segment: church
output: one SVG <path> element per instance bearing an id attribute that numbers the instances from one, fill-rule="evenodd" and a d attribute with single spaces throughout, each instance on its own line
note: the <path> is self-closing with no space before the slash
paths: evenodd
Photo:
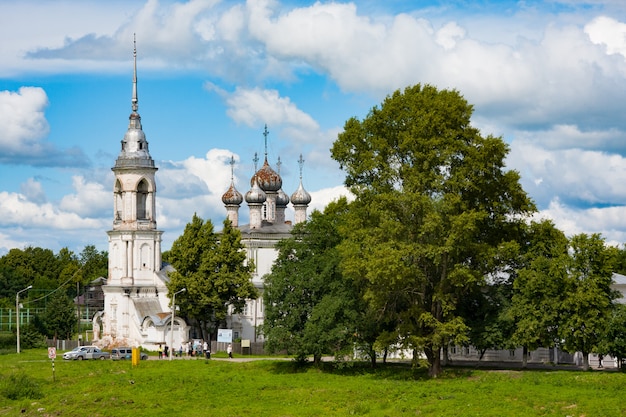
<path id="1" fill-rule="evenodd" d="M 137 55 L 135 46 L 133 52 L 134 63 L 131 106 L 128 128 L 121 143 L 121 148 L 112 170 L 114 174 L 113 199 L 113 228 L 107 232 L 109 245 L 108 279 L 103 287 L 104 309 L 93 317 L 94 342 L 102 346 L 139 346 L 154 351 L 161 345 L 179 346 L 190 339 L 190 328 L 183 318 L 173 315 L 167 287 L 171 266 L 163 264 L 161 257 L 162 231 L 158 230 L 156 222 L 156 167 L 150 153 L 138 110 L 137 79 Z M 246 249 L 248 259 L 254 262 L 255 268 L 251 279 L 262 295 L 264 275 L 268 274 L 277 255 L 275 245 L 279 240 L 290 237 L 293 224 L 285 219 L 285 211 L 291 200 L 295 213 L 294 223 L 305 222 L 307 208 L 311 198 L 302 185 L 302 155 L 298 161 L 300 168 L 300 185 L 290 198 L 282 189 L 282 177 L 269 166 L 267 155 L 267 125 L 264 130 L 265 144 L 265 158 L 262 168 L 256 170 L 258 158 L 255 154 L 255 171 L 250 183 L 251 188 L 244 196 L 235 188 L 233 170 L 235 158 L 231 158 L 231 185 L 222 197 L 227 216 L 242 235 L 242 242 Z M 257 343 L 263 340 L 257 330 L 264 320 L 262 296 L 255 300 L 249 300 L 243 312 L 229 315 L 227 323 L 235 339 L 247 339 Z M 249 209 L 249 225 L 239 225 L 239 209 L 245 198 Z"/>
<path id="2" fill-rule="evenodd" d="M 244 196 L 249 208 L 249 224 L 239 225 L 239 208 L 244 198 L 235 187 L 231 168 L 231 184 L 222 199 L 227 211 L 227 215 L 233 226 L 241 232 L 242 242 L 247 251 L 247 259 L 253 261 L 255 268 L 252 274 L 252 281 L 261 296 L 257 299 L 248 301 L 244 310 L 239 314 L 230 314 L 228 323 L 233 332 L 233 338 L 258 342 L 264 340 L 258 330 L 263 323 L 264 316 L 262 299 L 264 276 L 271 272 L 271 268 L 278 254 L 275 247 L 279 240 L 291 238 L 292 222 L 285 219 L 285 211 L 291 201 L 295 212 L 293 224 L 306 221 L 308 205 L 311 201 L 311 196 L 304 188 L 302 182 L 302 169 L 304 161 L 301 154 L 298 161 L 300 169 L 300 180 L 298 189 L 289 197 L 282 189 L 282 180 L 280 173 L 272 169 L 268 162 L 267 151 L 267 137 L 269 132 L 266 125 L 263 134 L 265 138 L 265 156 L 263 166 L 257 170 L 258 156 L 254 155 L 255 172 L 250 181 L 251 188 Z M 279 158 L 277 164 L 279 171 L 281 163 Z M 235 164 L 231 157 L 231 167 Z"/>

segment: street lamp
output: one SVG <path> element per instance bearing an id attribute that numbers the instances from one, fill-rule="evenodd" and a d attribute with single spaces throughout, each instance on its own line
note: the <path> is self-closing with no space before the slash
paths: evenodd
<path id="1" fill-rule="evenodd" d="M 29 286 L 17 292 L 16 297 L 16 308 L 17 328 L 16 326 L 17 334 L 17 352 L 19 355 L 20 351 L 20 315 L 19 311 L 20 307 L 19 302 L 19 294 L 32 288 L 32 285 L 29 285 Z"/>
<path id="2" fill-rule="evenodd" d="M 174 326 L 175 310 L 175 301 L 176 295 L 182 292 L 186 292 L 186 288 L 182 288 L 182 289 L 178 291 L 173 294 L 172 303 L 171 325 L 170 334 L 170 340 L 169 359 L 171 362 L 172 358 L 172 354 L 174 349 L 173 342 L 173 330 Z"/>

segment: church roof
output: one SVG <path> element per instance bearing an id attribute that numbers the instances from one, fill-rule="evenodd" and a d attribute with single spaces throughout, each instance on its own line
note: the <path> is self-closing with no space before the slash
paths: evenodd
<path id="1" fill-rule="evenodd" d="M 155 325 L 158 324 L 160 313 L 163 313 L 160 303 L 157 297 L 143 297 L 139 298 L 131 298 L 135 307 L 137 314 L 141 321 L 147 317 L 151 317 L 155 323 Z"/>

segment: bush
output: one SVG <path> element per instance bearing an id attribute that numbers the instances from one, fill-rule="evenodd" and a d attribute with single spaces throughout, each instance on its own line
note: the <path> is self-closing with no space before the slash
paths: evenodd
<path id="1" fill-rule="evenodd" d="M 12 400 L 29 399 L 39 399 L 43 397 L 43 394 L 38 383 L 34 379 L 23 373 L 14 374 L 2 379 L 2 382 L 0 386 L 0 394 L 5 397 Z"/>
<path id="2" fill-rule="evenodd" d="M 13 333 L 9 333 L 3 332 L 0 336 L 0 349 L 7 349 L 13 347 L 15 350 L 16 344 L 16 335 Z"/>

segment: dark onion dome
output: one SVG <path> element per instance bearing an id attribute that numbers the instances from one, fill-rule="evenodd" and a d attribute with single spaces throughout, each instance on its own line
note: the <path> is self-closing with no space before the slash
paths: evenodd
<path id="1" fill-rule="evenodd" d="M 222 200 L 225 205 L 240 205 L 243 201 L 243 197 L 241 193 L 236 189 L 232 182 L 229 188 L 223 195 Z"/>
<path id="2" fill-rule="evenodd" d="M 279 174 L 274 171 L 269 165 L 266 158 L 263 165 L 261 169 L 256 172 L 251 180 L 251 187 L 256 177 L 259 186 L 263 191 L 270 192 L 276 192 L 281 189 L 282 185 L 282 179 Z"/>
<path id="3" fill-rule="evenodd" d="M 304 188 L 301 181 L 300 182 L 298 189 L 292 194 L 291 199 L 292 204 L 297 205 L 308 205 L 311 201 L 311 197 L 310 195 Z"/>
<path id="4" fill-rule="evenodd" d="M 278 192 L 276 199 L 276 206 L 281 207 L 285 207 L 289 204 L 290 200 L 287 194 L 281 188 Z"/>
<path id="5" fill-rule="evenodd" d="M 263 204 L 266 200 L 266 195 L 264 191 L 260 187 L 257 181 L 255 176 L 253 180 L 252 188 L 245 194 L 245 199 L 247 203 L 258 204 Z"/>

